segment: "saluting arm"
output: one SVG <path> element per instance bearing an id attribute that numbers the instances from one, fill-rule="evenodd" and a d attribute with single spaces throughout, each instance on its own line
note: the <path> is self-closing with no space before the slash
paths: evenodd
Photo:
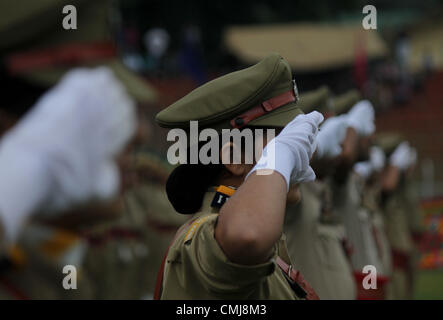
<path id="1" fill-rule="evenodd" d="M 275 172 L 270 175 L 258 175 L 254 172 L 250 176 L 222 208 L 220 212 L 217 225 L 215 229 L 215 237 L 221 247 L 229 259 L 233 262 L 241 264 L 257 264 L 265 262 L 269 259 L 272 254 L 273 247 L 280 237 L 282 232 L 284 218 L 287 189 L 285 180 L 281 174 Z"/>
<path id="2" fill-rule="evenodd" d="M 343 184 L 347 181 L 348 174 L 352 168 L 357 156 L 358 134 L 354 128 L 348 127 L 346 131 L 345 137 L 342 143 L 342 151 L 338 158 L 338 164 L 334 176 L 334 180 L 339 184 Z"/>
<path id="3" fill-rule="evenodd" d="M 400 181 L 401 173 L 407 170 L 411 165 L 413 161 L 413 156 L 412 156 L 415 151 L 412 150 L 408 142 L 403 142 L 396 148 L 390 157 L 388 166 L 385 172 L 382 187 L 384 193 L 390 193 L 394 191 L 397 187 Z"/>
<path id="4" fill-rule="evenodd" d="M 385 193 L 390 193 L 394 191 L 396 189 L 400 179 L 400 171 L 397 167 L 390 165 L 386 168 L 382 184 L 382 191 Z"/>
<path id="5" fill-rule="evenodd" d="M 251 265 L 266 262 L 273 253 L 273 247 L 281 236 L 286 205 L 286 200 L 290 182 L 295 183 L 315 180 L 315 175 L 309 164 L 310 159 L 315 149 L 315 138 L 318 131 L 318 126 L 323 120 L 323 116 L 319 113 L 314 111 L 306 115 L 299 115 L 288 124 L 277 137 L 266 146 L 260 159 L 231 199 L 221 208 L 219 218 L 215 230 L 215 237 L 227 257 L 233 262 L 247 265 Z"/>

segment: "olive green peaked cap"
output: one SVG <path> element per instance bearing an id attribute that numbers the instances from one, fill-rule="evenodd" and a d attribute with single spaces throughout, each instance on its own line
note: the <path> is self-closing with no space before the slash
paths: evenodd
<path id="1" fill-rule="evenodd" d="M 29 60 L 54 60 L 56 62 L 23 69 L 19 72 L 11 72 L 16 76 L 48 88 L 53 85 L 70 69 L 74 67 L 95 67 L 101 65 L 109 67 L 125 86 L 129 94 L 140 102 L 155 102 L 157 98 L 155 90 L 151 87 L 140 77 L 122 64 L 113 45 L 110 22 L 112 3 L 108 0 L 14 0 L 0 0 L 0 58 L 7 67 L 13 57 L 27 55 Z M 98 51 L 104 43 L 109 45 L 110 54 L 86 58 L 80 61 L 66 61 L 62 63 L 52 56 L 61 51 L 66 55 L 77 53 L 88 57 L 91 49 Z M 77 16 L 77 30 L 65 30 L 62 23 L 67 14 L 63 13 L 63 8 L 67 5 L 72 5 L 76 8 Z"/>
<path id="2" fill-rule="evenodd" d="M 346 92 L 333 98 L 332 103 L 332 107 L 336 115 L 339 115 L 348 112 L 356 103 L 362 99 L 361 95 L 358 90 L 353 89 L 351 90 Z"/>
<path id="3" fill-rule="evenodd" d="M 397 133 L 389 132 L 384 132 L 382 133 L 378 133 L 375 138 L 375 145 L 379 146 L 384 152 L 388 158 L 391 154 L 392 154 L 399 144 L 403 142 L 404 138 L 401 134 Z"/>
<path id="4" fill-rule="evenodd" d="M 237 123 L 241 127 L 245 126 L 276 127 L 282 127 L 302 112 L 296 105 L 297 97 L 296 88 L 292 79 L 292 73 L 289 64 L 278 54 L 274 53 L 268 56 L 258 63 L 248 68 L 225 75 L 209 82 L 199 87 L 157 114 L 156 120 L 161 127 L 189 129 L 190 121 L 198 121 L 199 127 L 210 127 L 217 130 L 234 128 Z M 258 111 L 253 118 L 244 117 L 245 112 Z M 266 109 L 269 101 L 275 108 Z M 248 121 L 243 121 L 248 118 Z"/>
<path id="5" fill-rule="evenodd" d="M 317 89 L 305 92 L 300 94 L 300 99 L 297 105 L 304 113 L 308 113 L 312 111 L 316 110 L 320 112 L 325 112 L 329 111 L 331 99 L 331 93 L 330 89 L 326 86 L 322 86 Z"/>

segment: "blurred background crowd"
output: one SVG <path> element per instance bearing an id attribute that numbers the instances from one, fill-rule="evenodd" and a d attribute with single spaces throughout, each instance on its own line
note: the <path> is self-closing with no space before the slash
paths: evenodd
<path id="1" fill-rule="evenodd" d="M 85 277 L 94 278 L 95 288 L 81 287 L 86 297 L 115 298 L 152 298 L 155 274 L 174 231 L 187 219 L 174 213 L 162 190 L 171 168 L 165 157 L 167 149 L 166 130 L 158 127 L 154 121 L 155 114 L 203 83 L 257 62 L 273 51 L 279 53 L 291 64 L 300 94 L 327 85 L 335 96 L 355 88 L 375 105 L 377 133 L 398 133 L 417 150 L 418 157 L 411 181 L 412 188 L 419 198 L 424 232 L 417 246 L 419 250 L 419 267 L 413 293 L 414 298 L 443 298 L 443 2 L 436 0 L 371 1 L 377 10 L 377 30 L 364 30 L 362 8 L 367 4 L 364 0 L 335 1 L 317 0 L 305 1 L 283 0 L 276 2 L 260 0 L 188 1 L 140 0 L 108 1 L 98 0 L 83 11 L 86 1 L 78 1 L 78 30 L 63 30 L 61 25 L 50 26 L 58 31 L 42 34 L 33 30 L 48 30 L 52 16 L 26 16 L 13 34 L 9 26 L 15 27 L 13 17 L 0 19 L 0 51 L 8 71 L 2 70 L 2 91 L 8 94 L 1 104 L 15 106 L 17 83 L 6 86 L 12 74 L 24 75 L 26 89 L 19 92 L 21 103 L 33 104 L 38 96 L 59 79 L 62 70 L 33 68 L 36 60 L 11 54 L 31 48 L 38 49 L 73 43 L 77 40 L 101 41 L 105 38 L 115 45 L 111 56 L 102 46 L 98 61 L 105 61 L 123 82 L 129 83 L 129 91 L 139 103 L 138 117 L 145 125 L 140 129 L 146 138 L 135 147 L 134 156 L 127 160 L 132 166 L 123 177 L 123 183 L 139 185 L 126 193 L 123 204 L 129 214 L 95 225 L 91 220 L 99 220 L 113 210 L 94 208 L 94 214 L 47 222 L 38 226 L 30 224 L 22 233 L 20 245 L 10 249 L 0 263 L 1 281 L 5 297 L 25 298 L 29 297 L 50 298 L 57 297 L 45 277 L 52 278 L 59 265 L 82 258 L 85 262 L 84 283 L 89 283 Z M 83 60 L 90 48 L 80 46 L 69 48 L 84 58 L 70 57 L 74 64 L 91 65 L 90 61 Z M 51 51 L 39 51 L 42 56 L 51 56 Z M 30 264 L 39 268 L 25 269 Z M 64 274 L 57 273 L 60 282 Z M 11 268 L 22 271 L 11 273 Z M 100 23 L 106 20 L 106 27 Z"/>

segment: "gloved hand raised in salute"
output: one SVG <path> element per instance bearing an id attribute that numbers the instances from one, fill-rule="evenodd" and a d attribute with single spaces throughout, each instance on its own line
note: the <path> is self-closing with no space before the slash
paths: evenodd
<path id="1" fill-rule="evenodd" d="M 319 124 L 324 120 L 323 116 L 317 110 L 305 115 L 299 115 L 284 127 L 280 134 L 268 143 L 264 149 L 262 156 L 254 168 L 250 171 L 249 175 L 256 170 L 258 175 L 270 173 L 270 171 L 274 170 L 280 173 L 285 179 L 289 191 L 289 183 L 299 183 L 305 181 L 311 181 L 315 179 L 315 174 L 310 165 L 310 160 L 316 148 L 316 139 Z"/>

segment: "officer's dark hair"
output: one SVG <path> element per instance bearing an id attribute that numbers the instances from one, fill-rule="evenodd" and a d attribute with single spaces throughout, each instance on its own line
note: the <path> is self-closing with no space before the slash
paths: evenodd
<path id="1" fill-rule="evenodd" d="M 169 200 L 176 211 L 182 214 L 195 214 L 201 207 L 204 196 L 210 186 L 214 185 L 221 173 L 224 169 L 222 164 L 209 164 L 205 165 L 200 163 L 198 164 L 182 164 L 174 169 L 168 178 L 166 185 L 166 192 Z"/>
<path id="2" fill-rule="evenodd" d="M 223 164 L 202 164 L 198 158 L 198 164 L 190 164 L 190 147 L 187 150 L 187 164 L 181 164 L 172 171 L 168 178 L 166 185 L 166 192 L 169 200 L 176 211 L 182 214 L 195 214 L 201 207 L 205 193 L 207 192 L 209 187 L 215 185 L 224 168 Z M 199 142 L 198 147 L 198 153 L 202 147 L 207 142 Z M 221 137 L 219 140 L 219 146 L 221 146 Z"/>
<path id="3" fill-rule="evenodd" d="M 190 164 L 190 150 L 188 147 L 187 154 L 187 164 L 182 164 L 175 168 L 169 176 L 166 185 L 166 192 L 169 200 L 176 211 L 182 214 L 194 214 L 201 208 L 205 194 L 209 188 L 216 185 L 223 172 L 227 171 L 222 163 L 216 164 L 202 164 L 198 158 L 198 164 Z M 198 151 L 203 145 L 207 142 L 200 142 L 198 146 Z M 222 141 L 220 136 L 219 146 L 222 146 Z M 242 146 L 245 146 L 244 141 L 242 137 Z"/>

